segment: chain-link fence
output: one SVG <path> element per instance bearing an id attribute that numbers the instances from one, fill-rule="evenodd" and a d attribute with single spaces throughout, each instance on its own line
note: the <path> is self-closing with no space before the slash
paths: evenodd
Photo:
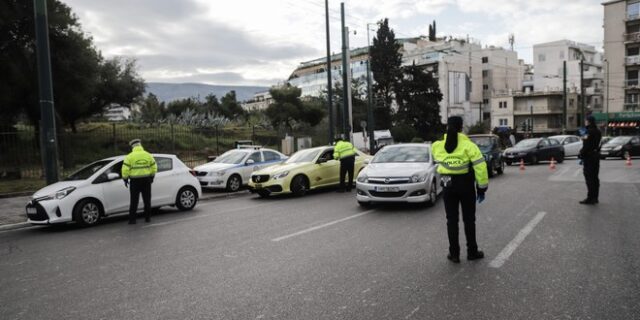
<path id="1" fill-rule="evenodd" d="M 278 149 L 283 135 L 274 131 L 252 126 L 215 128 L 195 128 L 186 126 L 166 124 L 156 125 L 143 125 L 123 123 L 92 123 L 81 126 L 77 132 L 63 131 L 58 133 L 59 162 L 62 175 L 66 175 L 84 165 L 100 159 L 128 153 L 130 149 L 128 142 L 136 137 L 142 139 L 145 149 L 153 153 L 164 153 L 175 154 L 190 167 L 205 163 L 210 156 L 215 156 L 235 147 L 235 141 L 252 140 L 254 144 Z M 39 133 L 36 127 L 17 125 L 7 132 L 0 132 L 0 179 L 41 178 L 43 174 L 39 144 Z"/>

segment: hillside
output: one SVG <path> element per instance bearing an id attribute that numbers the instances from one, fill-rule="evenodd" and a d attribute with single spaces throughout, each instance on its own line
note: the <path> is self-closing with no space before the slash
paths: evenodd
<path id="1" fill-rule="evenodd" d="M 159 100 L 167 102 L 179 99 L 194 97 L 198 97 L 202 99 L 209 94 L 213 94 L 220 98 L 230 91 L 235 90 L 238 101 L 244 101 L 252 98 L 255 93 L 268 90 L 270 87 L 246 86 L 230 86 L 212 85 L 196 83 L 166 83 L 148 82 L 146 93 L 152 93 L 157 96 Z"/>

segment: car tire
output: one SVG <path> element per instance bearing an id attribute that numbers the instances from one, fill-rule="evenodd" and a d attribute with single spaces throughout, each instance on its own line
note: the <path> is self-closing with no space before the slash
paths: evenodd
<path id="1" fill-rule="evenodd" d="M 507 166 L 511 166 L 512 164 L 512 162 L 510 161 L 505 161 L 505 163 Z"/>
<path id="2" fill-rule="evenodd" d="M 268 191 L 264 190 L 260 190 L 255 192 L 260 196 L 258 197 L 264 198 L 268 198 L 270 194 Z"/>
<path id="3" fill-rule="evenodd" d="M 488 166 L 488 176 L 491 177 L 495 176 L 496 174 L 495 164 L 494 160 L 492 160 L 487 164 Z"/>
<path id="4" fill-rule="evenodd" d="M 299 197 L 304 196 L 309 188 L 309 183 L 307 178 L 306 177 L 302 175 L 298 175 L 293 178 L 290 185 L 290 189 L 291 191 L 294 195 Z"/>
<path id="5" fill-rule="evenodd" d="M 500 165 L 497 169 L 497 173 L 501 175 L 504 174 L 505 168 L 505 163 L 504 161 L 500 161 Z"/>
<path id="6" fill-rule="evenodd" d="M 229 177 L 227 181 L 226 190 L 229 192 L 235 192 L 239 191 L 242 186 L 242 179 L 239 175 L 235 174 L 234 174 Z"/>
<path id="7" fill-rule="evenodd" d="M 562 163 L 564 162 L 564 155 L 560 155 L 559 157 L 558 155 L 557 163 L 561 164 Z"/>
<path id="8" fill-rule="evenodd" d="M 429 191 L 429 195 L 430 195 L 429 199 L 426 203 L 426 206 L 431 207 L 435 206 L 436 202 L 437 202 L 438 194 L 437 184 L 435 180 L 433 180 L 431 184 L 431 187 Z"/>
<path id="9" fill-rule="evenodd" d="M 73 210 L 73 217 L 75 222 L 84 227 L 96 225 L 100 220 L 103 214 L 103 210 L 101 205 L 98 200 L 92 199 L 84 199 L 77 203 Z"/>
<path id="10" fill-rule="evenodd" d="M 196 205 L 198 200 L 198 195 L 196 190 L 192 187 L 187 186 L 180 189 L 177 194 L 175 206 L 181 211 L 189 211 L 193 209 Z"/>

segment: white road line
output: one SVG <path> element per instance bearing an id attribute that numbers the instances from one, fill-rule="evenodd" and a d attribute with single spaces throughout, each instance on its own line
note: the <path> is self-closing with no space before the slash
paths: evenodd
<path id="1" fill-rule="evenodd" d="M 318 230 L 332 225 L 353 219 L 367 214 L 375 210 L 369 210 L 364 212 L 333 221 L 320 225 L 299 231 L 291 234 L 276 238 L 272 239 L 273 242 L 278 242 L 284 240 L 304 234 Z"/>
<path id="2" fill-rule="evenodd" d="M 539 212 L 516 236 L 498 255 L 497 257 L 490 262 L 489 266 L 495 268 L 500 268 L 504 264 L 517 248 L 533 230 L 538 223 L 543 219 L 547 212 Z"/>
<path id="3" fill-rule="evenodd" d="M 410 319 L 408 318 L 412 317 L 418 310 L 419 312 L 420 306 L 419 306 L 415 308 L 411 313 L 406 316 L 405 315 L 405 319 Z"/>
<path id="4" fill-rule="evenodd" d="M 560 171 L 556 174 L 553 176 L 557 177 L 560 177 L 564 175 L 570 170 L 572 169 L 570 167 L 566 167 L 568 168 L 565 168 Z"/>

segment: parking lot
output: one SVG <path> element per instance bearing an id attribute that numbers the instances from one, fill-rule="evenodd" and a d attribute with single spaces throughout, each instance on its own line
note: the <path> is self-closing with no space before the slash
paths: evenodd
<path id="1" fill-rule="evenodd" d="M 0 319 L 640 319 L 640 253 L 639 222 L 640 170 L 635 162 L 632 168 L 620 160 L 601 161 L 601 203 L 593 207 L 577 204 L 587 193 L 578 161 L 570 158 L 551 172 L 547 164 L 527 167 L 523 172 L 516 166 L 507 167 L 505 174 L 491 179 L 486 201 L 477 207 L 478 243 L 487 256 L 482 260 L 454 265 L 445 260 L 448 245 L 442 199 L 433 207 L 395 205 L 375 206 L 365 209 L 358 207 L 354 193 L 336 193 L 332 190 L 316 191 L 304 197 L 278 197 L 263 199 L 250 195 L 201 202 L 193 212 L 163 211 L 148 224 L 126 225 L 126 218 L 112 218 L 93 228 L 81 228 L 71 225 L 60 227 L 40 227 L 0 232 Z"/>

